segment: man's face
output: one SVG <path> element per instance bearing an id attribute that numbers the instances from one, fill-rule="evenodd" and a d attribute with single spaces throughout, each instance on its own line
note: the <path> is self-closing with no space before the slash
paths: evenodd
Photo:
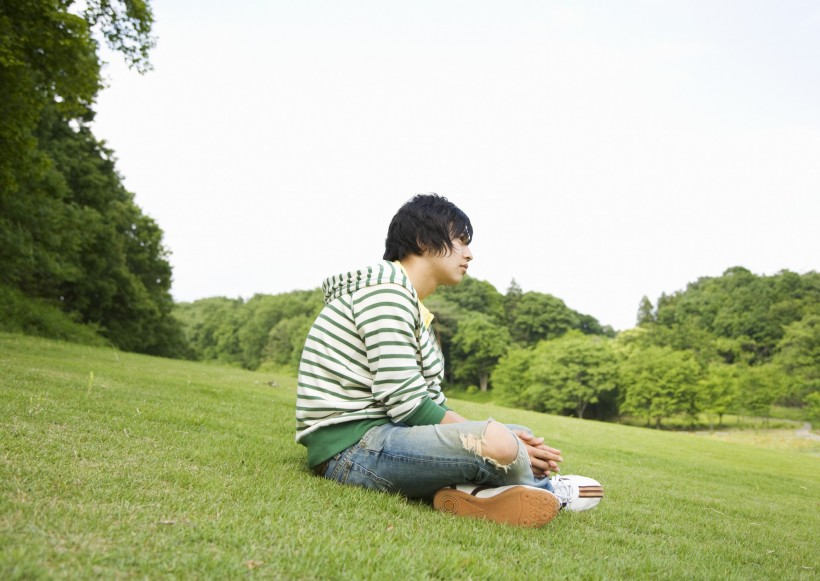
<path id="1" fill-rule="evenodd" d="M 437 285 L 456 285 L 462 280 L 467 271 L 469 262 L 473 259 L 473 255 L 469 248 L 466 238 L 453 239 L 453 250 L 447 254 L 442 256 L 428 255 L 432 267 L 432 271 L 437 281 Z"/>

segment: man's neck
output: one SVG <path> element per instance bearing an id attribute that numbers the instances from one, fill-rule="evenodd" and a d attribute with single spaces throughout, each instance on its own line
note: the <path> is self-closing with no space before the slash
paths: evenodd
<path id="1" fill-rule="evenodd" d="M 430 269 L 429 264 L 422 255 L 409 254 L 400 261 L 418 295 L 420 300 L 424 300 L 436 290 L 438 284 Z"/>

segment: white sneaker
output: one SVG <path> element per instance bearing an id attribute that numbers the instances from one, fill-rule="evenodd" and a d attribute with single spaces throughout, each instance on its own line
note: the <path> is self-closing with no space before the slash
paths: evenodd
<path id="1" fill-rule="evenodd" d="M 493 488 L 467 484 L 453 486 L 439 490 L 434 497 L 434 507 L 443 512 L 459 516 L 487 519 L 497 522 L 525 527 L 537 527 L 545 525 L 557 515 L 561 507 L 561 503 L 556 495 L 546 490 L 526 485 L 513 485 Z"/>
<path id="2" fill-rule="evenodd" d="M 591 478 L 577 475 L 557 475 L 549 479 L 556 495 L 559 499 L 563 510 L 578 512 L 591 509 L 599 504 L 604 495 L 603 487 L 599 482 Z"/>

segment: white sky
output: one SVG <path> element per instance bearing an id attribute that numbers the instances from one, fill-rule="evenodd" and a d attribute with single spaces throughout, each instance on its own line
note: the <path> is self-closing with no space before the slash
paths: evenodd
<path id="1" fill-rule="evenodd" d="M 158 45 L 151 55 L 155 70 L 144 76 L 129 71 L 116 56 L 107 56 L 110 85 L 98 98 L 95 134 L 117 152 L 118 168 L 140 207 L 162 227 L 174 270 L 173 297 L 180 302 L 213 296 L 245 297 L 316 288 L 326 276 L 380 260 L 388 223 L 399 206 L 416 193 L 433 191 L 446 196 L 469 214 L 475 229 L 471 274 L 505 292 L 513 276 L 524 289 L 554 294 L 572 307 L 618 329 L 632 328 L 641 297 L 671 293 L 702 276 L 715 276 L 738 264 L 758 274 L 820 270 L 820 4 L 814 0 L 728 1 L 393 1 L 153 0 Z"/>

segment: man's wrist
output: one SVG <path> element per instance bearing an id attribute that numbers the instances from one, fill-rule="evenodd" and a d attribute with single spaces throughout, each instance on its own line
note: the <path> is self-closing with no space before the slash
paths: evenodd
<path id="1" fill-rule="evenodd" d="M 443 424 L 455 423 L 459 423 L 469 421 L 457 413 L 452 410 L 447 410 L 445 414 L 440 423 Z"/>

